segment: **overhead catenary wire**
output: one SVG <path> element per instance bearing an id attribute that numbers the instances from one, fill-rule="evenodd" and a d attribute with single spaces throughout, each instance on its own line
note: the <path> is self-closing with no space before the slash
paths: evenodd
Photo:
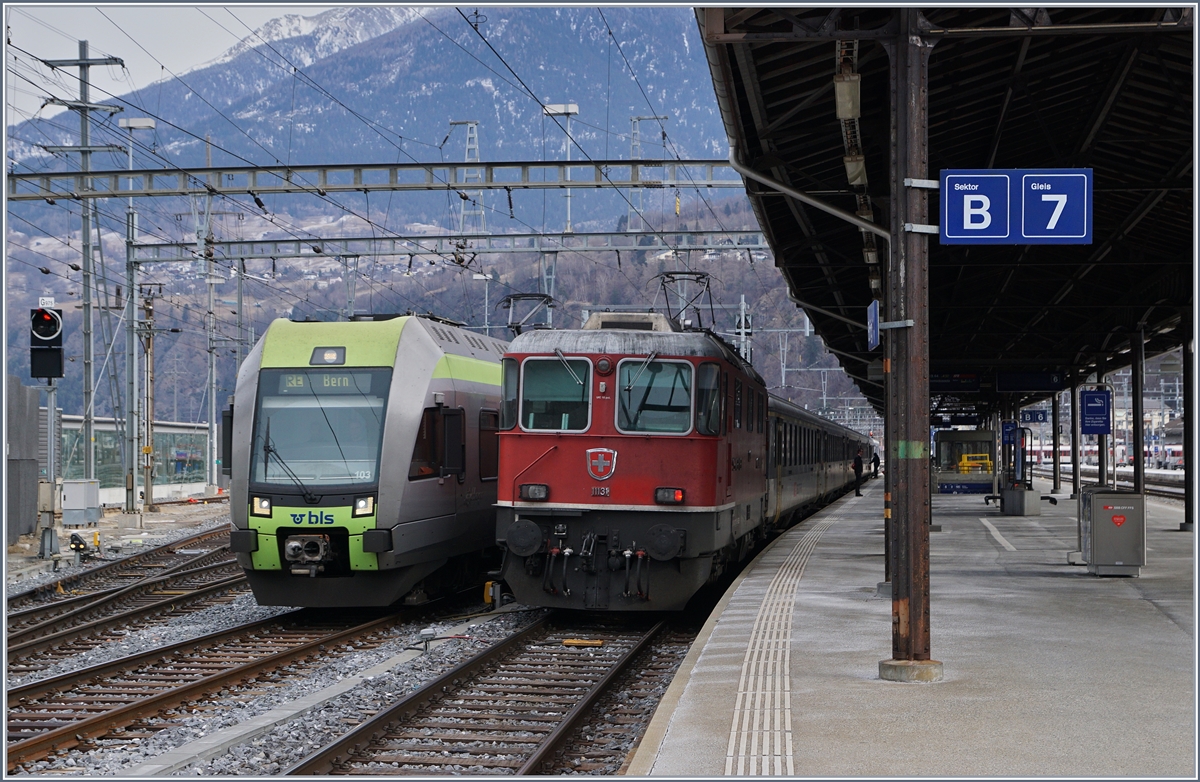
<path id="1" fill-rule="evenodd" d="M 369 213 L 368 216 L 363 220 L 369 225 L 370 225 L 373 232 L 379 228 L 378 224 L 375 221 L 371 219 Z M 594 259 L 589 256 L 585 256 L 579 253 L 580 257 L 584 257 L 588 258 L 588 260 L 599 265 L 607 265 L 602 262 L 598 262 Z M 353 212 L 349 208 L 344 205 L 338 204 L 334 205 L 348 212 Z M 577 146 L 579 146 L 578 142 L 574 139 L 571 139 L 571 143 L 573 143 Z M 306 231 L 307 233 L 307 229 L 296 227 L 296 230 L 305 231 Z M 492 207 L 486 207 L 492 211 L 497 211 Z M 444 256 L 442 256 L 444 260 L 449 260 Z M 385 284 L 385 287 L 387 287 L 391 288 L 391 286 Z M 375 287 L 376 286 L 372 286 L 374 291 Z M 610 51 L 611 49 L 611 43 L 610 41 Z M 369 278 L 370 276 L 368 273 L 367 277 Z M 196 137 L 195 134 L 191 134 L 195 137 Z M 360 214 L 359 217 L 363 217 Z M 392 288 L 392 289 L 394 293 L 394 288 Z M 581 150 L 583 149 L 580 146 Z M 569 252 L 573 252 L 575 251 L 571 251 Z M 308 232 L 309 233 L 311 233 L 312 232 Z M 457 41 L 456 44 L 457 46 Z M 535 98 L 536 100 L 536 95 Z M 586 151 L 585 154 L 586 156 Z"/>
<path id="2" fill-rule="evenodd" d="M 346 207 L 344 205 L 338 204 L 336 204 L 334 205 L 347 211 L 352 213 L 352 210 L 350 210 Z M 192 135 L 196 138 L 195 134 L 190 134 Z M 372 221 L 367 221 L 370 222 Z M 373 222 L 372 224 L 374 225 Z M 170 124 L 169 122 L 168 124 Z M 180 130 L 182 130 L 181 128 Z"/>

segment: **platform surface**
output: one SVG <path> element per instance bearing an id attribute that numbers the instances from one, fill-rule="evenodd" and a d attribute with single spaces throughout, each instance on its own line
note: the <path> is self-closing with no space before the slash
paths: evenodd
<path id="1" fill-rule="evenodd" d="M 1036 517 L 1005 517 L 978 496 L 934 496 L 932 521 L 943 529 L 930 535 L 931 657 L 944 663 L 944 679 L 936 683 L 897 683 L 879 679 L 878 662 L 891 658 L 891 600 L 875 596 L 883 574 L 883 480 L 864 485 L 864 496 L 844 498 L 781 536 L 735 583 L 697 641 L 665 697 L 625 773 L 642 776 L 794 775 L 804 777 L 1013 776 L 1116 776 L 1196 778 L 1196 653 L 1194 629 L 1194 533 L 1178 532 L 1183 505 L 1147 500 L 1147 563 L 1139 578 L 1100 578 L 1066 562 L 1076 545 L 1075 502 L 1064 496 Z"/>

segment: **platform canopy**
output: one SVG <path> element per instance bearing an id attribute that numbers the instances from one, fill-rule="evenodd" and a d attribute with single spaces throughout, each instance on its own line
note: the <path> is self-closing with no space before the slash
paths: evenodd
<path id="1" fill-rule="evenodd" d="M 1050 395 L 1041 385 L 1089 375 L 1102 360 L 1107 372 L 1128 365 L 1131 335 L 1144 331 L 1147 358 L 1182 345 L 1193 300 L 1195 250 L 1193 196 L 1193 34 L 1191 8 L 1126 7 L 1015 9 L 996 7 L 923 9 L 924 39 L 929 43 L 928 136 L 929 180 L 943 169 L 1091 168 L 1094 173 L 1093 240 L 1091 245 L 940 245 L 937 236 L 929 236 L 929 346 L 932 404 L 935 410 L 994 411 L 1002 388 L 1018 391 L 1021 404 Z M 696 11 L 733 156 L 761 176 L 890 229 L 891 116 L 888 55 L 882 42 L 895 36 L 896 8 L 700 8 Z M 876 409 L 883 409 L 883 385 L 869 363 L 882 357 L 882 349 L 868 350 L 867 311 L 887 259 L 888 240 L 748 177 L 750 199 L 793 297 L 802 304 L 817 331 Z M 858 118 L 839 120 L 836 99 L 853 88 L 835 88 L 835 74 L 859 87 Z M 936 223 L 938 194 L 931 190 L 929 214 Z M 943 383 L 959 384 L 960 391 L 941 392 Z"/>

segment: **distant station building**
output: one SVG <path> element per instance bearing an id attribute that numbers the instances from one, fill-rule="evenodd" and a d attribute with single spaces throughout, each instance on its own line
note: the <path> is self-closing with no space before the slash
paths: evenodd
<path id="1" fill-rule="evenodd" d="M 153 426 L 155 466 L 153 474 L 154 496 L 157 500 L 182 499 L 205 492 L 205 458 L 207 443 L 207 423 L 156 421 Z M 94 421 L 96 477 L 100 488 L 101 505 L 118 505 L 124 502 L 124 469 L 121 458 L 122 436 L 114 419 L 97 417 Z M 58 414 L 56 458 L 58 476 L 64 480 L 81 480 L 85 478 L 82 432 L 83 416 L 64 414 Z M 38 478 L 45 479 L 47 475 L 45 429 L 46 407 L 39 407 L 39 447 Z M 139 490 L 142 472 L 138 470 Z"/>

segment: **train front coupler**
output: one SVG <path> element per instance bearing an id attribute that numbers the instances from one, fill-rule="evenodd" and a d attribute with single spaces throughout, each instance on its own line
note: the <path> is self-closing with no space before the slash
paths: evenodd
<path id="1" fill-rule="evenodd" d="M 326 565 L 333 561 L 333 554 L 328 535 L 316 534 L 294 535 L 288 537 L 284 545 L 284 556 L 289 565 L 290 572 L 294 575 L 307 575 L 313 578 L 325 570 Z"/>

